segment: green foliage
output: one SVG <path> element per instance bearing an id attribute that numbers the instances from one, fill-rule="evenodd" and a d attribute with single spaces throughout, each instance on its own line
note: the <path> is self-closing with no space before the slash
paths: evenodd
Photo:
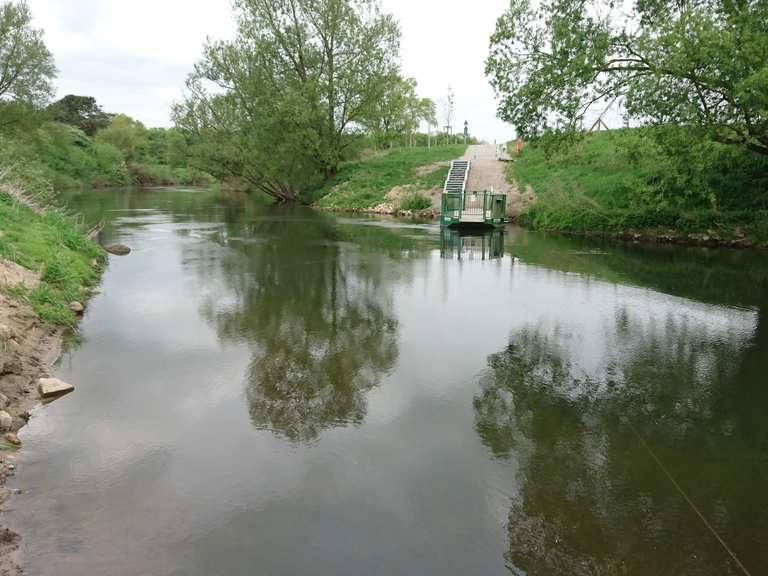
<path id="1" fill-rule="evenodd" d="M 392 147 L 394 143 L 405 135 L 412 136 L 413 132 L 417 130 L 423 120 L 433 125 L 437 124 L 435 103 L 431 99 L 418 97 L 416 93 L 416 80 L 411 78 L 404 79 L 395 74 L 385 88 L 381 97 L 371 104 L 371 108 L 365 115 L 364 125 L 373 136 L 375 142 L 378 147 Z"/>
<path id="2" fill-rule="evenodd" d="M 173 186 L 182 185 L 203 186 L 215 184 L 214 178 L 207 173 L 194 168 L 176 167 L 160 164 L 130 164 L 129 168 L 133 182 L 139 185 L 148 186 Z"/>
<path id="3" fill-rule="evenodd" d="M 416 211 L 428 209 L 432 206 L 432 201 L 421 193 L 413 192 L 414 193 L 409 193 L 404 196 L 400 203 L 399 209 L 405 211 Z"/>
<path id="4" fill-rule="evenodd" d="M 546 229 L 600 233 L 618 233 L 630 230 L 669 230 L 681 233 L 698 233 L 728 237 L 741 232 L 761 240 L 768 238 L 768 159 L 731 146 L 687 138 L 688 131 L 666 127 L 658 129 L 629 129 L 588 134 L 570 146 L 548 147 L 544 144 L 526 146 L 521 156 L 511 167 L 511 174 L 522 188 L 531 185 L 538 199 L 521 218 L 523 222 Z M 685 148 L 685 155 L 671 155 L 668 150 L 669 145 L 676 150 Z"/>
<path id="5" fill-rule="evenodd" d="M 76 227 L 70 219 L 57 212 L 38 213 L 17 200 L 6 191 L 1 191 L 0 196 L 0 256 L 31 270 L 40 272 L 40 283 L 32 290 L 16 286 L 10 291 L 13 296 L 27 300 L 43 321 L 55 324 L 70 325 L 74 323 L 74 316 L 67 306 L 70 301 L 82 299 L 81 287 L 94 285 L 98 279 L 98 271 L 91 266 L 91 260 L 104 258 L 102 250 L 88 239 L 82 231 Z M 9 184 L 0 183 L 0 190 L 8 189 Z"/>
<path id="6" fill-rule="evenodd" d="M 372 208 L 386 201 L 386 194 L 396 186 L 410 186 L 414 192 L 442 186 L 448 173 L 447 163 L 463 154 L 466 149 L 465 145 L 453 145 L 428 148 L 401 148 L 379 153 L 372 157 L 342 165 L 337 175 L 314 194 L 320 206 L 344 209 L 357 209 Z M 445 162 L 447 166 L 434 168 L 419 175 L 418 169 L 439 162 Z"/>
<path id="7" fill-rule="evenodd" d="M 655 124 L 674 124 L 699 127 L 701 134 L 721 143 L 734 143 L 759 154 L 768 154 L 768 3 L 762 1 L 733 2 L 722 0 L 643 0 L 630 6 L 620 2 L 607 4 L 594 0 L 545 0 L 538 4 L 525 0 L 512 0 L 510 7 L 498 21 L 485 69 L 501 99 L 499 116 L 517 127 L 519 133 L 528 138 L 538 136 L 550 129 L 575 130 L 593 105 L 603 106 L 618 100 L 624 104 L 628 117 Z"/>
<path id="8" fill-rule="evenodd" d="M 147 131 L 143 124 L 123 114 L 119 114 L 113 117 L 108 127 L 100 131 L 96 136 L 97 142 L 110 144 L 120 151 L 127 162 L 132 162 L 139 161 L 147 155 L 149 147 L 149 143 Z"/>
<path id="9" fill-rule="evenodd" d="M 204 49 L 204 56 L 188 79 L 188 99 L 174 107 L 174 122 L 197 143 L 195 153 L 207 169 L 224 171 L 247 180 L 253 187 L 280 201 L 306 201 L 305 193 L 319 187 L 323 180 L 334 175 L 354 141 L 353 128 L 364 121 L 397 73 L 399 54 L 399 28 L 392 17 L 381 12 L 378 0 L 236 0 L 235 5 L 238 34 L 234 41 L 209 42 Z"/>
<path id="10" fill-rule="evenodd" d="M 77 128 L 72 126 L 55 122 L 48 122 L 31 131 L 23 133 L 15 132 L 4 137 L 0 132 L 0 165 L 14 172 L 20 181 L 24 182 L 26 190 L 38 194 L 42 188 L 50 188 L 61 189 L 93 184 L 102 185 L 123 185 L 129 183 L 128 173 L 121 153 L 110 145 L 93 141 Z"/>
<path id="11" fill-rule="evenodd" d="M 107 127 L 110 123 L 110 115 L 104 112 L 97 103 L 95 98 L 88 96 L 68 95 L 48 107 L 48 112 L 53 120 L 77 127 L 89 136 L 94 136 L 97 131 Z"/>
<path id="12" fill-rule="evenodd" d="M 0 169 L 13 172 L 31 194 L 38 196 L 44 189 L 48 192 L 85 186 L 102 187 L 133 184 L 144 185 L 171 185 L 178 184 L 207 185 L 214 182 L 212 175 L 190 166 L 193 162 L 193 149 L 182 132 L 174 129 L 155 128 L 148 130 L 139 122 L 124 115 L 113 116 L 107 127 L 98 131 L 95 137 L 91 137 L 76 125 L 81 122 L 93 128 L 99 125 L 98 115 L 99 107 L 91 97 L 68 97 L 43 111 L 27 106 L 11 105 L 18 113 L 18 121 L 4 130 L 0 127 Z M 65 117 L 64 109 L 75 110 L 72 117 Z M 57 117 L 68 122 L 50 121 L 50 117 Z M 0 108 L 9 108 L 0 102 Z"/>
<path id="13" fill-rule="evenodd" d="M 3 0 L 0 4 L 0 101 L 9 100 L 39 104 L 45 102 L 54 92 L 51 82 L 56 73 L 53 57 L 44 44 L 42 31 L 32 28 L 32 16 L 28 6 L 24 0 L 16 1 Z"/>

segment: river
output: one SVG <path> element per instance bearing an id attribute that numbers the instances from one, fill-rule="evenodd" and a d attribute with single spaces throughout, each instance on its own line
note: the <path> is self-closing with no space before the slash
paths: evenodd
<path id="1" fill-rule="evenodd" d="M 187 189 L 89 191 L 67 195 L 66 203 L 89 223 L 103 221 L 102 242 L 123 242 L 134 250 L 127 257 L 112 257 L 99 291 L 56 370 L 77 391 L 36 410 L 23 433 L 10 520 L 23 537 L 24 561 L 29 575 L 358 575 L 362 574 L 695 575 L 762 574 L 768 567 L 768 261 L 766 253 L 619 244 L 543 235 L 515 228 L 479 236 L 462 236 L 435 226 L 266 206 L 242 196 Z"/>

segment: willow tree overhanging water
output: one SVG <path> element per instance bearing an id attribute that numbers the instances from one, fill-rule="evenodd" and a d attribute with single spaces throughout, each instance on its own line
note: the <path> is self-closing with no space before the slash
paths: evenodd
<path id="1" fill-rule="evenodd" d="M 354 126 L 364 124 L 377 112 L 376 105 L 393 83 L 399 82 L 399 26 L 392 16 L 382 12 L 378 0 L 237 0 L 234 6 L 239 31 L 233 41 L 213 41 L 206 44 L 203 57 L 187 81 L 187 100 L 174 106 L 173 116 L 177 125 L 196 137 L 200 154 L 212 165 L 218 163 L 232 174 L 245 178 L 251 185 L 279 201 L 299 201 L 303 192 L 318 188 L 323 179 L 333 176 L 353 140 L 351 132 Z"/>

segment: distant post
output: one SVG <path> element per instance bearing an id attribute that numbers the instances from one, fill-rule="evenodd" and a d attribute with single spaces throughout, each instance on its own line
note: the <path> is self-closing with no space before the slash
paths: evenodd
<path id="1" fill-rule="evenodd" d="M 468 139 L 468 133 L 469 135 L 468 128 L 468 121 L 465 120 L 464 125 L 464 144 L 466 144 Z"/>

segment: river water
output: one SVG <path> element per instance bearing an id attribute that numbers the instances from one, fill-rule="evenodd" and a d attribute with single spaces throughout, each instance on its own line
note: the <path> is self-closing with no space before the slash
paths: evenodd
<path id="1" fill-rule="evenodd" d="M 124 242 L 134 250 L 128 257 L 111 257 L 103 282 L 57 372 L 78 387 L 75 393 L 39 408 L 23 432 L 11 519 L 23 536 L 24 558 L 29 575 L 359 575 L 364 574 L 693 575 L 768 574 L 768 258 L 765 253 L 612 244 L 542 235 L 513 228 L 483 236 L 464 236 L 427 224 L 334 216 L 305 209 L 282 209 L 250 202 L 246 197 L 197 189 L 88 191 L 67 196 L 68 205 L 91 223 L 103 220 L 102 242 Z"/>

